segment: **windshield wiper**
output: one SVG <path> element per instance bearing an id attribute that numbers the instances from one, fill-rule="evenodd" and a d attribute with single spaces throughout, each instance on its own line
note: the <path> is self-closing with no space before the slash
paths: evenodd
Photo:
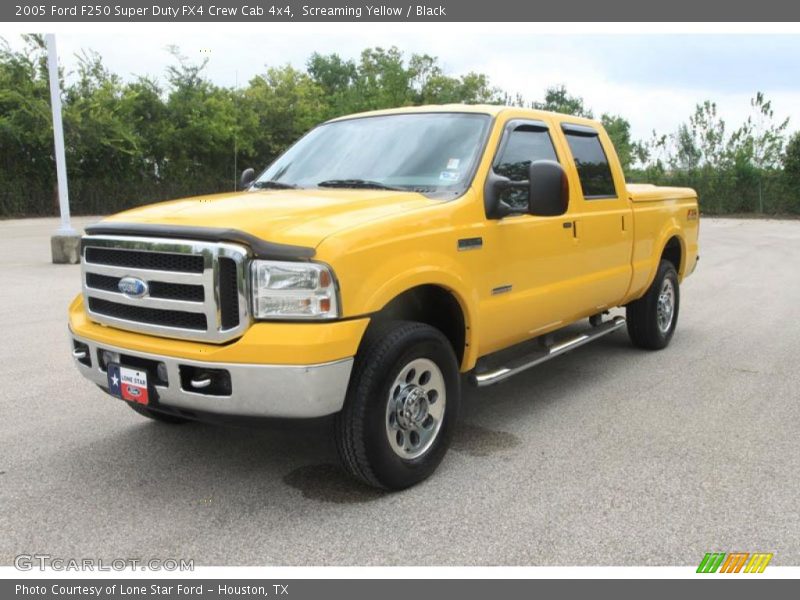
<path id="1" fill-rule="evenodd" d="M 361 179 L 332 179 L 320 182 L 316 185 L 319 187 L 343 188 L 364 189 L 375 189 L 399 191 L 407 191 L 402 188 L 394 187 L 387 185 L 377 181 Z"/>
<path id="2" fill-rule="evenodd" d="M 272 180 L 266 180 L 264 181 L 257 181 L 252 184 L 252 187 L 256 189 L 297 189 L 300 187 L 298 185 L 286 183 L 278 181 Z"/>

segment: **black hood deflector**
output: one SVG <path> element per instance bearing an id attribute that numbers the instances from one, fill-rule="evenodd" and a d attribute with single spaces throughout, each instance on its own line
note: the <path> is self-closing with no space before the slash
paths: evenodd
<path id="1" fill-rule="evenodd" d="M 315 255 L 315 249 L 309 247 L 268 242 L 248 233 L 234 229 L 186 226 L 159 224 L 112 222 L 102 222 L 85 227 L 85 232 L 89 235 L 109 235 L 155 237 L 193 240 L 215 242 L 229 242 L 243 244 L 249 247 L 257 258 L 270 259 L 309 259 Z"/>

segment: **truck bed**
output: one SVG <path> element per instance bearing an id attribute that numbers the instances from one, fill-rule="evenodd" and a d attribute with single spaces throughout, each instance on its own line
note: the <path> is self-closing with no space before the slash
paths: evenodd
<path id="1" fill-rule="evenodd" d="M 693 270 L 697 261 L 699 212 L 696 191 L 690 188 L 657 186 L 650 184 L 628 184 L 627 188 L 633 211 L 634 239 L 632 258 L 633 271 L 629 299 L 636 299 L 644 293 L 652 278 L 657 265 L 652 258 L 665 248 L 670 238 L 680 233 L 683 241 L 680 251 L 682 259 L 678 274 L 681 280 Z"/>
<path id="2" fill-rule="evenodd" d="M 696 199 L 696 193 L 692 188 L 658 186 L 651 184 L 633 184 L 626 184 L 630 199 L 634 202 L 650 202 L 667 200 L 686 199 Z"/>

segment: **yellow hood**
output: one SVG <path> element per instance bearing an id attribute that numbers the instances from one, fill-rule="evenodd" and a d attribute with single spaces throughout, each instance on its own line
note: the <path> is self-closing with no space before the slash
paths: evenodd
<path id="1" fill-rule="evenodd" d="M 325 238 L 336 232 L 380 218 L 432 205 L 436 203 L 418 193 L 376 190 L 307 189 L 303 190 L 265 190 L 201 196 L 160 203 L 129 210 L 107 218 L 103 222 L 117 222 L 238 229 L 269 242 L 315 247 Z"/>

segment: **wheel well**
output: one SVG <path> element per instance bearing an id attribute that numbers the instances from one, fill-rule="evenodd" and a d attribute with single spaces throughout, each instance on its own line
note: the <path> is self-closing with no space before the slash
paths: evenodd
<path id="1" fill-rule="evenodd" d="M 680 240 L 677 236 L 673 236 L 666 244 L 662 253 L 661 259 L 671 262 L 675 268 L 676 272 L 680 273 L 682 258 L 682 248 Z"/>
<path id="2" fill-rule="evenodd" d="M 463 311 L 456 297 L 448 290 L 437 285 L 423 285 L 408 290 L 393 299 L 371 318 L 376 322 L 391 320 L 405 320 L 421 322 L 436 328 L 441 331 L 450 342 L 454 350 L 458 363 L 461 364 L 464 355 L 466 336 L 466 325 Z"/>

